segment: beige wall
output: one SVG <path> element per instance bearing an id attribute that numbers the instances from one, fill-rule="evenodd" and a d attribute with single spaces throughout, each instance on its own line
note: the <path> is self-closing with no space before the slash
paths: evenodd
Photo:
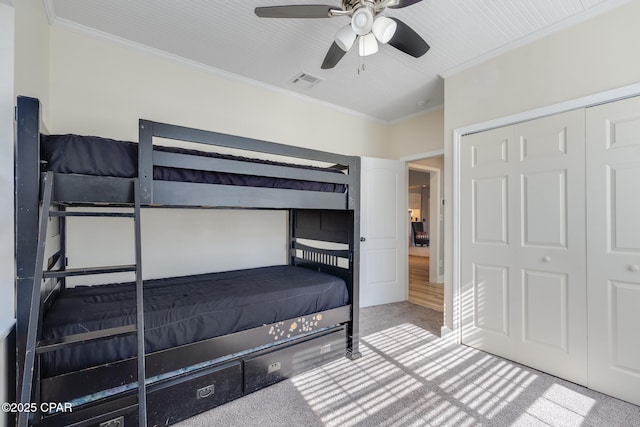
<path id="1" fill-rule="evenodd" d="M 444 145 L 444 108 L 436 108 L 432 110 L 424 113 L 389 125 L 389 145 L 386 152 L 386 157 L 394 159 L 398 159 L 416 154 L 425 153 L 442 149 Z"/>
<path id="2" fill-rule="evenodd" d="M 49 123 L 49 26 L 42 0 L 20 0 L 14 1 L 15 7 L 15 94 L 39 98 L 43 106 L 43 119 L 45 123 Z"/>
<path id="3" fill-rule="evenodd" d="M 142 118 L 300 146 L 347 154 L 382 156 L 387 145 L 387 127 L 382 123 L 332 108 L 295 96 L 231 78 L 160 56 L 111 43 L 56 27 L 51 27 L 51 127 L 53 132 L 76 132 L 136 141 L 138 137 L 137 120 Z"/>
<path id="4" fill-rule="evenodd" d="M 452 201 L 453 173 L 453 132 L 456 128 L 482 122 L 627 85 L 640 82 L 640 62 L 638 53 L 640 1 L 634 0 L 627 4 L 609 12 L 458 73 L 445 79 L 445 155 L 447 172 L 445 178 L 445 198 Z M 453 323 L 452 310 L 452 296 L 453 216 L 452 203 L 446 203 L 445 208 L 445 237 L 445 326 L 451 327 Z"/>

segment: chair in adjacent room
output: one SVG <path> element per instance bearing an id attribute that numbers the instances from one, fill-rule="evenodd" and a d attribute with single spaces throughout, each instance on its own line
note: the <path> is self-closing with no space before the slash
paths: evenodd
<path id="1" fill-rule="evenodd" d="M 414 243 L 417 247 L 419 245 L 423 247 L 424 245 L 429 246 L 429 238 L 428 233 L 424 230 L 423 221 L 417 221 L 411 223 L 413 233 Z"/>

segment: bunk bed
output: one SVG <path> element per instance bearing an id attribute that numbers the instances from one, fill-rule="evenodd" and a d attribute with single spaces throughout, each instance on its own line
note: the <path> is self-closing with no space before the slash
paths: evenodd
<path id="1" fill-rule="evenodd" d="M 85 426 L 164 425 L 174 423 L 339 357 L 358 358 L 359 179 L 360 158 L 143 120 L 139 120 L 139 142 L 133 143 L 73 135 L 48 135 L 40 119 L 40 103 L 36 98 L 18 97 L 16 112 L 15 185 L 17 348 L 17 395 L 23 404 L 32 403 L 33 412 L 20 414 L 18 425 Z M 141 264 L 140 209 L 171 208 L 278 209 L 288 212 L 288 264 L 143 281 Z M 67 268 L 66 242 L 67 218 L 74 216 L 99 217 L 122 216 L 134 219 L 136 261 L 132 265 Z M 334 165 L 330 168 L 310 166 L 156 145 L 158 138 L 323 162 Z M 135 281 L 94 286 L 67 286 L 66 277 L 127 271 L 135 274 Z M 57 221 L 57 235 L 53 239 L 47 227 Z M 125 208 L 115 211 L 90 209 L 97 206 Z M 58 407 L 41 404 L 56 402 Z"/>

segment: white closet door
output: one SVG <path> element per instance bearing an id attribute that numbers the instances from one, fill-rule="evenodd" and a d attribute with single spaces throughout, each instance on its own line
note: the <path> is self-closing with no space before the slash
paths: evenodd
<path id="1" fill-rule="evenodd" d="M 585 151 L 584 108 L 516 125 L 514 129 L 518 180 L 518 199 L 514 201 L 519 233 L 516 266 L 518 271 L 517 286 L 513 286 L 516 314 L 513 321 L 518 330 L 516 352 L 518 362 L 584 385 L 587 385 L 587 312 L 585 250 Z"/>
<path id="2" fill-rule="evenodd" d="M 640 405 L 640 98 L 633 98 L 587 109 L 587 227 L 589 239 L 587 257 L 589 333 L 589 386 L 605 393 Z"/>
<path id="3" fill-rule="evenodd" d="M 461 303 L 463 343 L 586 385 L 586 339 L 585 218 L 584 109 L 555 116 L 463 137 L 461 144 L 461 272 L 462 282 Z"/>
<path id="4" fill-rule="evenodd" d="M 517 333 L 512 324 L 513 297 L 512 292 L 513 283 L 517 280 L 515 250 L 517 239 L 513 215 L 516 184 L 514 180 L 513 165 L 512 126 L 464 136 L 461 143 L 461 179 L 460 183 L 461 205 L 461 309 L 462 343 L 511 359 L 515 358 L 515 337 Z"/>

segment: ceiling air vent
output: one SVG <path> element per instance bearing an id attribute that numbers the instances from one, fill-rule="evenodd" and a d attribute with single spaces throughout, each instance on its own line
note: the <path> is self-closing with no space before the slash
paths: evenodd
<path id="1" fill-rule="evenodd" d="M 312 87 L 323 80 L 320 78 L 304 72 L 301 72 L 293 78 L 290 82 L 292 85 L 308 89 Z"/>

